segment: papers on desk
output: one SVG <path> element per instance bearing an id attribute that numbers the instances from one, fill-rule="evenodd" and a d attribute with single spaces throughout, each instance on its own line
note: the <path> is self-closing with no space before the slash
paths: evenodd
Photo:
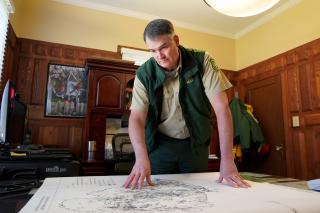
<path id="1" fill-rule="evenodd" d="M 313 190 L 318 191 L 320 192 L 320 179 L 313 179 L 315 180 L 311 180 L 307 182 L 309 188 Z"/>
<path id="2" fill-rule="evenodd" d="M 276 213 L 281 212 L 289 213 L 294 212 L 320 212 L 320 196 L 317 192 L 302 190 L 281 186 L 273 185 L 266 183 L 258 183 L 250 182 L 252 188 L 234 188 L 215 182 L 218 177 L 219 173 L 200 173 L 196 174 L 160 175 L 151 176 L 156 185 L 155 187 L 147 186 L 140 190 L 124 189 L 122 186 L 127 176 L 106 176 L 51 178 L 46 179 L 41 187 L 21 211 L 21 213 L 61 213 L 88 212 L 93 213 L 114 212 L 118 213 L 125 212 L 135 213 L 142 212 L 150 212 L 154 213 L 159 212 L 182 212 L 186 213 L 190 212 L 201 212 L 210 213 L 214 212 L 225 213 L 253 212 L 266 213 L 272 212 Z"/>

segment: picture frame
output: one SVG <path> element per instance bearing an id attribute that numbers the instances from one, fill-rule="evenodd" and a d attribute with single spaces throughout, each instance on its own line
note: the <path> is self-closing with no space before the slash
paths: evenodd
<path id="1" fill-rule="evenodd" d="M 117 50 L 121 55 L 122 60 L 124 60 L 133 61 L 135 65 L 140 66 L 150 58 L 152 57 L 152 55 L 149 50 L 133 47 L 121 45 L 118 45 Z"/>
<path id="2" fill-rule="evenodd" d="M 85 117 L 87 105 L 87 79 L 85 69 L 84 67 L 71 66 L 71 65 L 54 64 L 48 63 L 48 74 L 46 92 L 45 116 L 52 117 L 61 117 L 78 118 Z"/>

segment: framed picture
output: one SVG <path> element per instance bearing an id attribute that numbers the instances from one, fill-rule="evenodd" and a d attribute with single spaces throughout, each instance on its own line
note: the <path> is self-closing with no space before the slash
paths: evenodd
<path id="1" fill-rule="evenodd" d="M 48 64 L 48 71 L 47 88 L 46 95 L 45 116 L 62 117 L 84 117 L 86 113 L 87 99 L 87 80 L 85 70 L 83 67 L 77 67 L 65 65 L 53 64 Z"/>

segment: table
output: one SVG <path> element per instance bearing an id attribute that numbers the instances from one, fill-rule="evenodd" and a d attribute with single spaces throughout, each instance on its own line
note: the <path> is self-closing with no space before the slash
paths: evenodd
<path id="1" fill-rule="evenodd" d="M 316 192 L 266 183 L 249 182 L 253 186 L 247 189 L 230 187 L 224 184 L 218 184 L 216 181 L 220 173 L 212 173 L 198 173 L 163 175 L 153 175 L 152 178 L 157 187 L 147 186 L 140 190 L 125 189 L 121 187 L 127 176 L 97 176 L 77 177 L 55 178 L 46 179 L 43 185 L 22 210 L 21 213 L 34 212 L 43 213 L 41 212 L 52 213 L 57 212 L 61 213 L 82 212 L 135 212 L 195 212 L 226 212 L 230 213 L 247 212 L 304 212 L 304 213 L 320 211 L 320 194 Z"/>

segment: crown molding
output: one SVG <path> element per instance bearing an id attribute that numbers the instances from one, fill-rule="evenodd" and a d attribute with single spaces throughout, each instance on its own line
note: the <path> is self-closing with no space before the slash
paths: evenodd
<path id="1" fill-rule="evenodd" d="M 195 25 L 188 23 L 170 19 L 174 24 L 175 26 L 194 31 L 227 38 L 233 39 L 237 39 L 249 32 L 257 28 L 288 9 L 296 5 L 303 0 L 290 0 L 272 12 L 265 15 L 247 27 L 237 33 L 233 34 L 220 31 L 210 30 L 207 28 Z M 90 9 L 117 14 L 129 17 L 131 17 L 148 21 L 159 18 L 168 18 L 166 17 L 160 17 L 153 15 L 145 13 L 137 12 L 130 10 L 93 2 L 80 0 L 53 0 L 53 1 L 62 3 Z"/>
<path id="2" fill-rule="evenodd" d="M 290 8 L 293 7 L 302 1 L 303 0 L 291 0 L 276 9 L 272 12 L 267 14 L 245 28 L 234 35 L 234 39 L 237 39 L 243 36 L 253 30 L 257 28 L 270 20 L 279 15 Z"/>
<path id="3" fill-rule="evenodd" d="M 129 17 L 133 17 L 139 19 L 150 21 L 154 19 L 161 18 L 167 18 L 165 17 L 161 17 L 153 15 L 134 11 L 120 8 L 92 2 L 77 0 L 52 0 L 54 1 L 62 3 L 76 6 L 100 11 L 113 13 Z M 234 35 L 230 33 L 227 33 L 220 31 L 209 30 L 206 28 L 184 22 L 178 21 L 173 19 L 169 19 L 174 23 L 175 26 L 195 31 L 223 37 L 232 38 L 233 40 L 234 36 Z"/>

